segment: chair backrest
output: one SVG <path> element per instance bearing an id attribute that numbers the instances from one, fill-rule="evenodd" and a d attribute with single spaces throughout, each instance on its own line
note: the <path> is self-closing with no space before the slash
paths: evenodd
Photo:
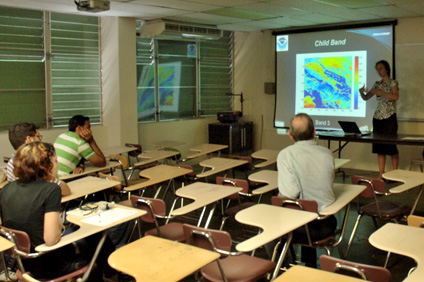
<path id="1" fill-rule="evenodd" d="M 137 157 L 138 155 L 142 153 L 142 146 L 140 144 L 126 143 L 125 142 L 125 146 L 128 147 L 133 147 L 137 148 L 137 150 L 129 152 L 129 156 L 133 157 Z"/>
<path id="2" fill-rule="evenodd" d="M 352 184 L 365 185 L 367 188 L 359 195 L 366 198 L 373 198 L 377 199 L 377 197 L 383 196 L 385 193 L 385 182 L 382 180 L 368 177 L 358 176 L 352 175 L 351 178 Z"/>
<path id="3" fill-rule="evenodd" d="M 166 205 L 164 201 L 160 199 L 156 199 L 152 198 L 144 197 L 133 195 L 131 195 L 130 198 L 132 206 L 135 208 L 141 209 L 146 211 L 147 213 L 145 215 L 141 216 L 142 221 L 149 223 L 154 223 L 156 220 L 156 215 L 165 216 L 166 214 Z"/>
<path id="4" fill-rule="evenodd" d="M 111 160 L 115 160 L 119 162 L 121 164 L 115 167 L 115 168 L 124 170 L 128 168 L 128 160 L 125 156 L 116 154 L 112 154 L 109 156 Z"/>
<path id="5" fill-rule="evenodd" d="M 27 233 L 23 231 L 13 229 L 2 226 L 0 228 L 0 235 L 4 237 L 10 241 L 15 244 L 16 249 L 23 253 L 19 253 L 19 255 L 23 256 L 27 256 L 31 251 L 31 244 L 30 239 Z"/>
<path id="6" fill-rule="evenodd" d="M 379 282 L 391 282 L 391 276 L 390 272 L 386 268 L 382 267 L 363 264 L 352 262 L 329 256 L 325 255 L 320 255 L 320 263 L 321 269 L 326 271 L 333 272 L 349 276 L 360 278 L 368 281 Z"/>
<path id="7" fill-rule="evenodd" d="M 246 193 L 248 193 L 249 189 L 249 184 L 246 180 L 240 179 L 231 178 L 223 177 L 216 177 L 216 184 L 221 185 L 236 187 L 238 187 L 242 188 L 241 192 Z M 229 196 L 226 198 L 233 200 L 238 200 L 238 194 L 236 193 L 234 194 Z"/>
<path id="8" fill-rule="evenodd" d="M 215 230 L 202 228 L 187 224 L 184 224 L 183 227 L 185 238 L 187 243 L 195 246 L 209 250 L 215 251 L 222 250 L 229 252 L 231 251 L 231 246 L 232 242 L 230 234 L 228 232 L 224 231 Z"/>
<path id="9" fill-rule="evenodd" d="M 276 206 L 280 206 L 295 209 L 304 210 L 306 211 L 318 213 L 318 205 L 316 201 L 315 200 L 299 199 L 291 199 L 287 197 L 273 196 L 271 199 L 271 204 Z"/>
<path id="10" fill-rule="evenodd" d="M 233 159 L 244 160 L 249 162 L 241 167 L 247 169 L 245 170 L 250 170 L 252 169 L 252 165 L 253 161 L 251 157 L 247 156 L 231 155 L 229 155 L 228 158 Z"/>
<path id="11" fill-rule="evenodd" d="M 117 176 L 109 175 L 99 172 L 98 175 L 98 177 L 107 179 L 116 181 L 121 182 L 120 178 Z M 120 191 L 122 190 L 122 186 L 123 185 L 119 184 L 112 187 L 115 189 Z"/>
<path id="12" fill-rule="evenodd" d="M 20 271 L 24 274 L 25 270 L 21 258 L 34 258 L 38 257 L 41 253 L 31 253 L 31 242 L 29 236 L 26 232 L 14 229 L 3 227 L 5 226 L 0 226 L 0 235 L 12 242 L 15 245 L 12 250 Z"/>
<path id="13" fill-rule="evenodd" d="M 410 227 L 411 226 L 417 227 L 424 228 L 424 217 L 420 216 L 413 215 L 409 215 L 407 218 L 407 223 Z"/>

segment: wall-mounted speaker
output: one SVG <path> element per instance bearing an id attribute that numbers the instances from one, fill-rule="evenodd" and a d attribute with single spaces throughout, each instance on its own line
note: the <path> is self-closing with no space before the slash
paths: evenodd
<path id="1" fill-rule="evenodd" d="M 276 92 L 276 86 L 275 82 L 265 82 L 264 85 L 264 93 L 267 94 L 275 94 Z"/>

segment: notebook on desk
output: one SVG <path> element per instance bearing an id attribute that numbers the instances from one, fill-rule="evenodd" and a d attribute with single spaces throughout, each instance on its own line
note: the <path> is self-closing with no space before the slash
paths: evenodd
<path id="1" fill-rule="evenodd" d="M 356 123 L 357 122 L 347 121 L 338 121 L 339 124 L 344 132 L 344 135 L 347 136 L 363 136 L 371 134 L 371 132 L 369 131 L 361 131 Z"/>

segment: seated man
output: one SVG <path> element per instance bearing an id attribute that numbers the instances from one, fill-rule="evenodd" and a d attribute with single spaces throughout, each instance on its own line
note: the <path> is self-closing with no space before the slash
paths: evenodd
<path id="1" fill-rule="evenodd" d="M 278 175 L 278 187 L 280 195 L 294 199 L 298 198 L 314 200 L 318 203 L 318 212 L 335 201 L 335 196 L 332 189 L 334 178 L 334 158 L 330 150 L 317 144 L 314 140 L 315 136 L 315 131 L 312 119 L 307 114 L 299 113 L 292 119 L 289 131 L 289 137 L 296 143 L 282 150 L 279 154 L 277 159 Z M 317 240 L 325 238 L 333 234 L 337 226 L 337 221 L 333 215 L 324 220 L 317 220 L 312 222 L 308 225 L 311 234 L 312 240 Z M 302 247 L 302 260 L 306 265 L 316 267 L 316 250 L 313 248 Z M 307 243 L 306 230 L 304 228 L 294 231 L 293 242 Z"/>
<path id="2" fill-rule="evenodd" d="M 42 136 L 40 134 L 36 125 L 32 123 L 18 123 L 9 128 L 9 139 L 11 144 L 16 151 L 21 145 L 29 143 L 36 141 L 41 141 Z M 9 183 L 16 180 L 14 172 L 14 155 L 8 162 L 7 165 L 7 179 Z M 66 183 L 56 178 L 53 182 L 60 186 L 62 196 L 66 196 L 71 193 L 70 189 Z"/>
<path id="3" fill-rule="evenodd" d="M 106 160 L 102 152 L 95 141 L 92 134 L 89 118 L 81 115 L 76 115 L 69 120 L 69 131 L 58 136 L 54 144 L 59 162 L 58 169 L 59 167 L 58 175 L 59 177 L 68 175 L 72 173 L 76 174 L 84 172 L 84 166 L 81 162 L 82 158 L 89 161 L 96 166 L 101 167 L 106 165 Z"/>

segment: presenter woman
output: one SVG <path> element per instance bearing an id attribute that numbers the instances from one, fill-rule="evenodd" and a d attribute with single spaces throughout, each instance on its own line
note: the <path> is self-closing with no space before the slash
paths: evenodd
<path id="1" fill-rule="evenodd" d="M 398 127 L 396 115 L 396 102 L 399 98 L 399 91 L 398 82 L 390 77 L 390 67 L 387 61 L 382 60 L 376 63 L 376 69 L 379 75 L 382 79 L 374 84 L 372 88 L 368 91 L 363 86 L 359 91 L 363 100 L 368 100 L 375 95 L 377 100 L 377 106 L 373 118 L 373 133 L 381 135 L 396 135 Z M 381 179 L 385 169 L 386 154 L 391 156 L 392 166 L 394 170 L 398 168 L 399 160 L 399 154 L 396 145 L 380 144 L 373 144 L 372 152 L 378 155 L 379 177 Z"/>

